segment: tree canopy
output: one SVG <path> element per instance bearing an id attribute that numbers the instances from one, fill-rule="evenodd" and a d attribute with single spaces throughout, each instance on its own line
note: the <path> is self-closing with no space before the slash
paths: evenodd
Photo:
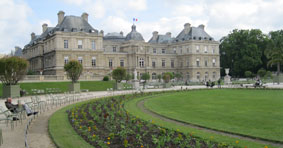
<path id="1" fill-rule="evenodd" d="M 251 71 L 253 73 L 257 73 L 257 71 L 261 68 L 262 68 L 266 69 L 267 65 L 267 59 L 264 53 L 265 49 L 267 48 L 267 44 L 269 40 L 267 35 L 263 34 L 260 30 L 256 29 L 246 30 L 239 30 L 235 29 L 227 36 L 223 37 L 220 41 L 221 42 L 220 47 L 221 62 L 220 62 L 222 69 L 222 74 L 224 74 L 224 68 L 230 68 L 230 75 L 234 76 L 235 77 L 240 77 L 245 76 L 245 72 L 247 71 Z"/>
<path id="2" fill-rule="evenodd" d="M 170 72 L 166 72 L 165 74 L 164 72 L 162 79 L 163 77 L 164 82 L 166 83 L 171 82 L 169 81 L 173 78 L 173 74 Z"/>
<path id="3" fill-rule="evenodd" d="M 117 68 L 113 70 L 112 75 L 113 79 L 117 80 L 115 81 L 119 83 L 126 77 L 126 70 L 122 67 L 117 67 Z"/>
<path id="4" fill-rule="evenodd" d="M 64 67 L 64 69 L 67 73 L 68 79 L 69 77 L 72 81 L 72 83 L 76 83 L 78 80 L 83 70 L 83 68 L 82 63 L 81 65 L 78 61 L 74 60 L 72 60 L 68 62 Z"/>
<path id="5" fill-rule="evenodd" d="M 13 56 L 15 57 L 5 57 L 0 59 L 0 80 L 6 85 L 16 85 L 19 81 L 23 79 L 23 78 L 26 74 L 27 73 L 28 63 L 25 59 L 17 57 Z"/>

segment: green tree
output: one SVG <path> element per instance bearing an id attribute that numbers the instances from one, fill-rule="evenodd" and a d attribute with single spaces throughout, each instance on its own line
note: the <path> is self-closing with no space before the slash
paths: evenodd
<path id="1" fill-rule="evenodd" d="M 64 70 L 66 71 L 67 75 L 67 77 L 71 79 L 72 81 L 72 83 L 76 83 L 78 80 L 83 70 L 83 68 L 82 64 L 79 64 L 81 63 L 75 60 L 72 60 L 70 61 L 64 66 Z"/>
<path id="2" fill-rule="evenodd" d="M 126 74 L 126 70 L 122 67 L 117 67 L 117 68 L 113 70 L 112 75 L 113 79 L 117 80 L 116 81 L 116 83 L 120 83 L 124 78 L 125 80 Z"/>
<path id="3" fill-rule="evenodd" d="M 245 77 L 247 78 L 251 78 L 253 75 L 254 74 L 250 71 L 245 71 Z"/>
<path id="4" fill-rule="evenodd" d="M 283 62 L 283 30 L 278 30 L 280 31 L 273 31 L 269 33 L 270 40 L 268 44 L 268 46 L 265 52 L 266 55 L 268 59 L 268 63 L 267 64 L 268 66 L 277 65 L 277 77 L 279 77 L 280 72 L 280 67 Z M 278 79 L 278 85 L 279 83 L 279 78 Z"/>
<path id="5" fill-rule="evenodd" d="M 149 81 L 150 77 L 149 73 L 143 73 L 141 77 L 142 80 L 144 80 L 143 85 L 144 89 L 145 87 L 145 85 L 148 79 Z"/>
<path id="6" fill-rule="evenodd" d="M 261 68 L 265 68 L 266 70 L 266 65 L 267 61 L 264 52 L 269 39 L 268 38 L 268 37 L 261 32 L 262 31 L 257 29 L 247 30 L 239 30 L 235 29 L 229 35 L 224 37 L 220 40 L 221 44 L 220 45 L 221 62 L 220 63 L 221 67 L 223 67 L 222 71 L 222 75 L 224 75 L 224 68 L 230 68 L 230 74 L 235 77 L 241 77 L 245 75 L 245 71 L 250 71 L 254 73 L 255 73 Z"/>
<path id="7" fill-rule="evenodd" d="M 266 74 L 266 70 L 262 68 L 258 70 L 257 75 L 261 77 L 261 78 L 265 76 Z"/>
<path id="8" fill-rule="evenodd" d="M 127 82 L 132 79 L 132 75 L 130 74 L 126 74 L 125 79 Z"/>
<path id="9" fill-rule="evenodd" d="M 164 72 L 162 79 L 163 77 L 164 82 L 166 83 L 171 82 L 169 81 L 173 78 L 173 74 L 170 72 L 166 72 L 165 74 Z"/>
<path id="10" fill-rule="evenodd" d="M 157 77 L 159 81 L 160 82 L 161 82 L 162 76 L 161 74 L 158 74 Z"/>
<path id="11" fill-rule="evenodd" d="M 174 78 L 178 79 L 176 80 L 179 81 L 182 77 L 183 76 L 179 73 L 176 73 L 174 76 Z"/>
<path id="12" fill-rule="evenodd" d="M 16 85 L 19 81 L 23 79 L 23 78 L 26 74 L 27 73 L 28 63 L 25 59 L 17 57 L 5 57 L 0 59 L 0 80 L 1 80 L 3 84 L 8 85 Z"/>

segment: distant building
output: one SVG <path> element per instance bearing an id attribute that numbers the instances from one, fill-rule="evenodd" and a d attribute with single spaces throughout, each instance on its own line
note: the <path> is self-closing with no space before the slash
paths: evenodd
<path id="1" fill-rule="evenodd" d="M 15 46 L 15 52 L 12 54 L 15 56 L 22 57 L 23 56 L 22 51 L 22 50 L 19 46 Z"/>
<path id="2" fill-rule="evenodd" d="M 58 12 L 58 24 L 54 27 L 48 27 L 46 23 L 42 25 L 42 33 L 39 35 L 31 34 L 31 41 L 23 48 L 23 57 L 27 59 L 30 63 L 30 70 L 40 74 L 42 70 L 44 75 L 64 75 L 64 65 L 73 59 L 77 60 L 83 65 L 84 69 L 83 75 L 106 75 L 112 72 L 117 66 L 125 67 L 128 73 L 132 74 L 136 68 L 138 74 L 147 73 L 151 74 L 151 79 L 157 79 L 157 75 L 167 72 L 180 73 L 183 80 L 190 81 L 216 80 L 220 78 L 219 47 L 219 42 L 215 41 L 211 36 L 206 33 L 204 25 L 200 25 L 197 27 L 193 27 L 188 23 L 185 24 L 183 29 L 176 38 L 172 37 L 170 31 L 164 35 L 160 35 L 157 31 L 153 31 L 153 35 L 149 41 L 145 42 L 143 36 L 137 31 L 137 27 L 133 24 L 131 32 L 124 36 L 123 32 L 117 33 L 109 33 L 105 35 L 103 31 L 99 31 L 91 26 L 88 22 L 88 13 L 83 13 L 81 17 L 77 16 L 65 16 L 63 11 Z"/>

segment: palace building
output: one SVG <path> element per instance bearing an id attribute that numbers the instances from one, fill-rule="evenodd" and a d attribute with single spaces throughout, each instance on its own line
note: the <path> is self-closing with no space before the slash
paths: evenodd
<path id="1" fill-rule="evenodd" d="M 84 13 L 80 16 L 65 16 L 65 12 L 61 11 L 58 14 L 58 24 L 54 27 L 48 27 L 46 23 L 42 25 L 42 32 L 39 36 L 34 33 L 31 34 L 31 41 L 23 48 L 23 57 L 27 59 L 30 63 L 30 70 L 38 74 L 49 75 L 65 75 L 64 66 L 69 60 L 78 60 L 84 67 L 83 75 L 94 76 L 102 76 L 109 75 L 115 68 L 120 66 L 125 68 L 132 75 L 135 69 L 140 76 L 143 73 L 149 73 L 152 80 L 157 79 L 157 75 L 167 72 L 180 73 L 184 81 L 212 81 L 220 79 L 220 65 L 219 42 L 215 41 L 212 37 L 205 32 L 205 26 L 201 25 L 194 27 L 187 23 L 184 25 L 184 29 L 174 38 L 170 32 L 163 35 L 158 34 L 158 32 L 154 31 L 150 40 L 146 42 L 141 34 L 137 30 L 137 26 L 131 25 L 131 31 L 125 37 L 123 32 L 117 33 L 107 33 L 105 36 L 103 30 L 99 31 L 91 26 L 88 21 L 88 14 Z"/>

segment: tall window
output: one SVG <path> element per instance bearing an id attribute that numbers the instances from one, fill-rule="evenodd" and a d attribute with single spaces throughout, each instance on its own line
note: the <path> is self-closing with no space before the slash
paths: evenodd
<path id="1" fill-rule="evenodd" d="M 69 59 L 68 57 L 64 57 L 64 64 L 66 65 L 68 63 Z"/>
<path id="2" fill-rule="evenodd" d="M 190 78 L 189 72 L 187 72 L 186 75 L 187 80 L 191 79 Z"/>
<path id="3" fill-rule="evenodd" d="M 204 46 L 204 53 L 207 53 L 208 51 L 208 47 L 206 46 Z"/>
<path id="4" fill-rule="evenodd" d="M 64 40 L 64 48 L 68 48 L 68 40 Z"/>
<path id="5" fill-rule="evenodd" d="M 156 48 L 153 48 L 153 53 L 157 53 Z"/>
<path id="6" fill-rule="evenodd" d="M 109 59 L 109 67 L 112 68 L 113 67 L 113 63 L 112 59 Z"/>
<path id="7" fill-rule="evenodd" d="M 213 72 L 213 79 L 217 78 L 216 77 L 216 72 Z"/>
<path id="8" fill-rule="evenodd" d="M 163 59 L 162 62 L 162 67 L 165 67 L 165 59 Z"/>
<path id="9" fill-rule="evenodd" d="M 196 74 L 198 80 L 200 80 L 200 72 L 197 72 L 197 76 Z"/>
<path id="10" fill-rule="evenodd" d="M 116 46 L 113 46 L 113 52 L 116 52 Z"/>
<path id="11" fill-rule="evenodd" d="M 94 51 L 96 49 L 95 40 L 92 40 L 91 42 L 91 46 Z"/>
<path id="12" fill-rule="evenodd" d="M 144 60 L 145 59 L 141 58 L 140 57 L 139 62 L 140 67 L 144 67 Z"/>
<path id="13" fill-rule="evenodd" d="M 187 67 L 189 67 L 189 63 L 190 64 L 188 59 L 187 62 Z"/>
<path id="14" fill-rule="evenodd" d="M 78 40 L 78 48 L 81 49 L 82 49 L 83 45 L 82 44 L 82 40 Z"/>
<path id="15" fill-rule="evenodd" d="M 157 77 L 156 73 L 152 73 L 152 79 L 157 79 Z"/>
<path id="16" fill-rule="evenodd" d="M 183 62 L 180 62 L 180 67 L 183 67 Z"/>
<path id="17" fill-rule="evenodd" d="M 173 49 L 174 54 L 176 54 L 176 48 Z"/>
<path id="18" fill-rule="evenodd" d="M 155 68 L 156 66 L 156 62 L 154 61 L 152 61 L 152 67 Z"/>
<path id="19" fill-rule="evenodd" d="M 166 50 L 164 49 L 162 49 L 162 54 L 165 54 Z"/>
<path id="20" fill-rule="evenodd" d="M 212 52 L 214 55 L 215 51 L 215 48 L 213 47 Z"/>
<path id="21" fill-rule="evenodd" d="M 196 45 L 196 52 L 199 52 L 199 47 L 200 49 L 199 45 Z"/>
<path id="22" fill-rule="evenodd" d="M 205 80 L 208 80 L 209 78 L 209 73 L 207 72 L 205 72 Z"/>
<path id="23" fill-rule="evenodd" d="M 197 67 L 200 67 L 200 62 L 199 58 L 197 58 L 196 63 Z"/>
<path id="24" fill-rule="evenodd" d="M 92 67 L 96 67 L 96 57 L 92 57 Z"/>
<path id="25" fill-rule="evenodd" d="M 216 65 L 216 59 L 212 59 L 212 64 L 214 68 Z"/>
<path id="26" fill-rule="evenodd" d="M 174 68 L 174 60 L 171 60 L 171 68 Z"/>
<path id="27" fill-rule="evenodd" d="M 79 60 L 80 64 L 83 64 L 83 58 L 82 57 L 78 57 L 78 62 Z"/>
<path id="28" fill-rule="evenodd" d="M 206 59 L 205 61 L 205 67 L 209 66 L 208 65 L 208 61 Z"/>
<path id="29" fill-rule="evenodd" d="M 120 61 L 120 66 L 123 67 L 124 67 L 124 60 L 122 58 Z"/>

